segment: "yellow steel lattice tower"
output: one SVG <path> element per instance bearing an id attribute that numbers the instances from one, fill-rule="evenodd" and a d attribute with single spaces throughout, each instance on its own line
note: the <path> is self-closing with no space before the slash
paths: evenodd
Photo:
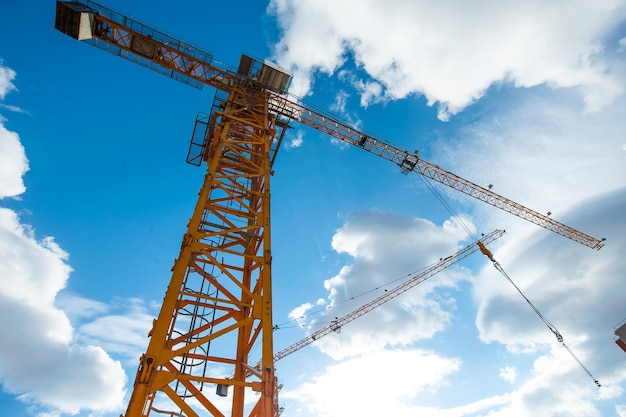
<path id="1" fill-rule="evenodd" d="M 274 139 L 274 130 L 267 111 L 267 97 L 262 89 L 234 88 L 220 110 L 213 114 L 207 137 L 206 155 L 208 168 L 193 215 L 189 222 L 179 257 L 174 264 L 172 276 L 159 316 L 155 321 L 147 351 L 142 357 L 126 417 L 149 415 L 150 407 L 160 410 L 164 401 L 155 396 L 159 391 L 188 417 L 198 415 L 187 398 L 192 397 L 215 416 L 225 415 L 213 399 L 209 398 L 203 389 L 205 384 L 217 384 L 217 395 L 224 395 L 232 388 L 232 416 L 244 416 L 246 393 L 253 391 L 260 393 L 257 403 L 248 410 L 250 416 L 268 416 L 278 414 L 274 400 L 275 381 L 272 342 L 270 204 L 270 145 Z M 249 366 L 251 349 L 258 340 L 261 347 L 261 370 Z M 222 376 L 210 374 L 215 370 L 222 370 Z"/>

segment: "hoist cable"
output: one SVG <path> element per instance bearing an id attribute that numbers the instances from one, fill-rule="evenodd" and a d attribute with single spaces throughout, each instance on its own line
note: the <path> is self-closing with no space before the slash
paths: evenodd
<path id="1" fill-rule="evenodd" d="M 551 323 L 547 319 L 539 310 L 525 295 L 504 270 L 500 264 L 494 259 L 492 254 L 485 246 L 480 244 L 479 240 L 453 209 L 450 205 L 437 189 L 428 181 L 424 178 L 420 177 L 434 195 L 449 212 L 453 217 L 478 244 L 482 253 L 486 255 L 492 262 L 494 266 L 513 286 L 548 328 L 555 336 L 558 342 L 562 344 L 565 348 L 579 365 L 585 371 L 598 387 L 602 387 L 600 383 L 590 372 L 564 341 L 563 337 L 556 327 Z"/>
<path id="2" fill-rule="evenodd" d="M 434 186 L 431 182 L 422 176 L 420 178 L 433 194 L 448 211 L 451 215 L 458 223 L 467 233 L 474 241 L 478 241 L 479 239 L 463 221 L 460 216 L 456 214 L 456 213 L 452 207 L 443 196 Z"/>
<path id="3" fill-rule="evenodd" d="M 556 337 L 559 342 L 562 342 L 562 337 L 554 325 L 548 321 L 538 309 L 525 295 L 521 290 L 504 270 L 500 264 L 496 261 L 494 261 L 493 264 L 496 269 L 505 277 L 524 299 L 546 325 L 550 330 Z"/>
<path id="4" fill-rule="evenodd" d="M 521 290 L 504 270 L 500 264 L 491 256 L 488 256 L 492 262 L 494 266 L 513 286 L 529 305 L 541 319 L 555 336 L 558 342 L 561 343 L 574 359 L 599 388 L 601 386 L 600 382 L 596 379 L 564 341 L 563 337 L 556 327 L 545 318 L 545 317 L 538 309 L 525 295 Z"/>
<path id="5" fill-rule="evenodd" d="M 600 382 L 594 378 L 590 371 L 585 366 L 564 341 L 563 337 L 556 327 L 551 323 L 547 319 L 539 310 L 525 295 L 521 290 L 504 270 L 500 264 L 494 259 L 490 251 L 485 248 L 484 245 L 480 245 L 479 239 L 473 234 L 469 228 L 455 212 L 451 206 L 436 188 L 428 181 L 422 177 L 420 177 L 430 190 L 442 204 L 450 213 L 453 217 L 465 230 L 474 240 L 478 242 L 482 253 L 486 255 L 492 262 L 494 266 L 513 286 L 533 310 L 555 336 L 558 342 L 561 343 L 583 370 L 585 371 L 598 387 L 601 387 Z"/>

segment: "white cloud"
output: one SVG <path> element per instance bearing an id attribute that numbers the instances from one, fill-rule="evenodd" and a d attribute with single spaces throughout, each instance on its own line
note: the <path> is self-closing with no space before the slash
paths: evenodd
<path id="1" fill-rule="evenodd" d="M 22 177 L 29 168 L 24 149 L 17 133 L 8 130 L 4 125 L 6 120 L 0 114 L 0 199 L 8 197 L 14 197 L 24 193 L 25 189 Z"/>
<path id="2" fill-rule="evenodd" d="M 288 317 L 292 320 L 294 320 L 301 326 L 305 324 L 306 320 L 306 313 L 313 308 L 313 304 L 306 302 L 297 307 L 293 309 L 288 313 Z"/>
<path id="3" fill-rule="evenodd" d="M 382 319 L 371 312 L 364 327 L 357 327 L 358 320 L 346 327 L 332 343 L 316 342 L 323 352 L 334 357 L 351 357 L 320 371 L 297 387 L 282 393 L 281 398 L 294 402 L 290 407 L 301 407 L 301 415 L 335 416 L 348 414 L 347 407 L 355 414 L 369 416 L 387 412 L 398 416 L 423 415 L 453 417 L 488 415 L 494 417 L 514 416 L 518 417 L 570 415 L 576 417 L 601 416 L 600 406 L 623 395 L 620 385 L 626 378 L 626 357 L 611 341 L 612 327 L 624 314 L 622 295 L 626 292 L 626 264 L 622 255 L 626 244 L 622 231 L 626 229 L 626 188 L 591 201 L 570 215 L 573 221 L 613 237 L 599 253 L 572 243 L 565 251 L 563 239 L 555 234 L 525 241 L 510 239 L 494 253 L 510 275 L 547 317 L 562 333 L 568 346 L 603 385 L 599 390 L 572 356 L 554 337 L 525 302 L 503 278 L 494 274 L 490 264 L 476 279 L 473 298 L 479 303 L 477 322 L 479 335 L 485 343 L 510 347 L 507 361 L 522 360 L 518 363 L 500 367 L 490 381 L 481 381 L 481 386 L 495 386 L 493 394 L 455 405 L 423 406 L 429 400 L 428 393 L 443 395 L 447 383 L 461 370 L 459 360 L 447 358 L 435 353 L 421 351 L 426 361 L 402 360 L 398 366 L 394 355 L 411 355 L 416 351 L 413 342 L 419 339 L 411 328 L 431 319 L 445 326 L 446 317 L 433 309 L 423 316 L 413 316 L 414 311 L 390 310 L 383 313 Z M 411 235 L 410 223 L 419 221 L 371 212 L 355 214 L 335 235 L 334 248 L 354 256 L 354 262 L 326 283 L 332 305 L 380 282 L 380 271 L 390 270 L 408 254 L 393 254 L 407 245 L 404 234 Z M 418 229 L 426 245 L 458 246 L 456 235 L 446 236 L 438 226 L 421 224 Z M 411 252 L 414 256 L 438 256 L 426 249 L 413 247 Z M 440 304 L 439 292 L 428 288 L 428 298 Z M 494 379 L 504 380 L 514 385 L 514 390 L 506 391 Z M 439 364 L 448 364 L 443 374 L 433 370 L 429 364 Z M 398 334 L 407 335 L 407 342 L 400 340 Z M 432 381 L 434 385 L 426 388 L 423 381 Z M 454 310 L 454 305 L 443 303 L 443 307 Z M 385 236 L 396 236 L 398 246 L 392 239 Z M 424 287 L 417 287 L 416 293 L 424 291 Z M 411 381 L 402 380 L 407 375 L 411 375 Z M 524 351 L 515 346 L 530 347 Z M 363 398 L 376 399 L 364 403 Z M 393 389 L 386 385 L 393 380 Z M 420 366 L 412 371 L 415 362 Z"/>
<path id="4" fill-rule="evenodd" d="M 358 70 L 344 77 L 361 93 L 361 105 L 418 93 L 440 107 L 440 117 L 444 119 L 482 97 L 489 86 L 503 81 L 521 86 L 575 87 L 561 96 L 575 103 L 582 94 L 587 109 L 606 113 L 581 115 L 581 108 L 567 107 L 564 112 L 532 99 L 518 107 L 518 113 L 480 122 L 466 146 L 455 148 L 463 155 L 464 167 L 453 157 L 451 165 L 476 174 L 486 184 L 497 178 L 496 189 L 530 206 L 560 213 L 591 195 L 598 195 L 624 186 L 623 141 L 623 101 L 614 98 L 621 93 L 624 84 L 608 66 L 598 40 L 624 16 L 623 4 L 617 1 L 535 2 L 414 2 L 292 2 L 276 0 L 272 3 L 286 31 L 277 53 L 297 70 L 293 90 L 306 94 L 315 70 L 330 73 L 341 68 L 349 51 L 356 59 Z M 624 213 L 622 200 L 609 212 L 590 205 L 581 227 L 609 236 L 608 246 L 593 258 L 585 247 L 579 250 L 545 237 L 547 232 L 520 231 L 496 256 L 563 332 L 569 345 L 607 386 L 598 393 L 579 368 L 508 285 L 490 270 L 480 274 L 474 296 L 481 309 L 477 322 L 483 342 L 506 346 L 512 351 L 539 352 L 533 357 L 530 378 L 517 366 L 518 389 L 448 408 L 417 407 L 419 393 L 439 391 L 460 367 L 460 361 L 415 348 L 382 352 L 382 346 L 401 347 L 443 331 L 455 310 L 455 300 L 433 287 L 454 284 L 458 278 L 440 275 L 394 305 L 382 308 L 361 328 L 357 321 L 343 331 L 342 352 L 321 346 L 329 355 L 353 357 L 314 376 L 310 381 L 282 396 L 300 400 L 317 415 L 404 415 L 455 416 L 475 415 L 506 416 L 599 415 L 593 402 L 621 394 L 618 384 L 625 379 L 623 352 L 607 341 L 622 306 L 624 261 L 619 257 L 626 246 L 618 237 L 626 225 L 613 223 L 614 213 Z M 0 230 L 16 237 L 8 249 L 25 262 L 2 262 L 1 277 L 15 276 L 17 281 L 0 288 L 4 308 L 11 308 L 11 317 L 3 312 L 4 328 L 14 332 L 23 349 L 0 359 L 0 377 L 27 401 L 48 404 L 70 412 L 89 406 L 96 410 L 114 408 L 121 389 L 118 366 L 99 348 L 78 343 L 110 344 L 124 356 L 135 350 L 150 318 L 141 307 L 128 314 L 138 322 L 129 323 L 125 312 L 110 314 L 110 306 L 74 298 L 96 320 L 73 329 L 67 317 L 80 313 L 57 301 L 69 273 L 66 254 L 49 238 L 36 240 L 33 232 L 20 223 L 13 212 L 6 210 L 0 220 Z M 354 215 L 334 237 L 333 248 L 352 257 L 351 263 L 325 283 L 332 308 L 326 319 L 354 308 L 343 301 L 458 249 L 464 233 L 452 223 L 441 226 L 417 219 L 368 213 Z M 5 194 L 12 197 L 23 192 L 22 176 L 28 167 L 16 134 L 7 131 L 9 162 L 22 161 L 17 167 L 3 164 L 12 175 L 1 186 L 19 181 Z M 53 391 L 47 375 L 37 368 L 16 376 L 11 364 L 23 359 L 36 346 L 36 366 L 58 370 L 55 382 L 67 381 Z M 98 382 L 84 399 L 64 392 L 77 387 L 77 371 Z M 13 89 L 14 72 L 0 66 L 0 97 Z M 499 377 L 514 380 L 511 370 L 503 367 Z M 29 259 L 18 250 L 23 243 L 35 257 Z M 303 145 L 300 135 L 285 147 Z M 616 413 L 626 415 L 623 405 L 615 405 Z M 606 104 L 614 100 L 620 105 L 607 109 Z M 107 370 L 93 375 L 93 366 Z"/>
<path id="5" fill-rule="evenodd" d="M 614 324 L 626 316 L 620 294 L 625 293 L 623 252 L 626 245 L 621 231 L 626 228 L 625 207 L 626 168 L 621 151 L 623 141 L 625 101 L 622 95 L 601 112 L 581 115 L 580 99 L 570 92 L 540 88 L 515 95 L 514 100 L 504 100 L 488 104 L 482 117 L 459 133 L 456 141 L 441 141 L 435 146 L 433 159 L 455 172 L 480 184 L 495 184 L 494 190 L 541 212 L 551 211 L 553 217 L 594 236 L 607 238 L 607 245 L 598 253 L 487 207 L 480 207 L 478 211 L 486 223 L 505 227 L 509 232 L 503 247 L 494 253 L 507 272 L 539 309 L 559 330 L 574 353 L 604 386 L 599 391 L 584 371 L 560 344 L 511 285 L 490 266 L 481 273 L 474 288 L 474 297 L 480 307 L 476 321 L 482 341 L 505 346 L 514 358 L 533 358 L 532 377 L 528 379 L 522 366 L 517 364 L 517 389 L 511 393 L 510 401 L 492 412 L 492 416 L 574 415 L 601 416 L 599 408 L 607 398 L 616 398 L 624 393 L 620 386 L 626 379 L 624 354 L 608 341 Z M 617 66 L 611 70 L 614 75 L 624 78 Z"/>
<path id="6" fill-rule="evenodd" d="M 5 390 L 18 395 L 22 401 L 54 408 L 67 413 L 75 413 L 82 409 L 97 411 L 111 411 L 119 409 L 124 393 L 126 377 L 119 362 L 112 360 L 101 347 L 75 344 L 72 327 L 66 314 L 54 306 L 55 296 L 64 287 L 71 269 L 66 263 L 67 255 L 51 238 L 36 241 L 33 231 L 20 224 L 16 214 L 11 210 L 0 208 L 0 320 L 5 335 L 0 340 L 0 376 Z"/>
<path id="7" fill-rule="evenodd" d="M 335 233 L 332 242 L 333 249 L 339 253 L 348 253 L 352 258 L 352 264 L 343 266 L 338 274 L 324 282 L 330 302 L 329 306 L 312 324 L 329 322 L 350 312 L 367 301 L 361 295 L 365 293 L 372 299 L 387 287 L 392 288 L 396 286 L 390 282 L 457 252 L 466 236 L 464 230 L 454 221 L 446 221 L 441 227 L 423 219 L 411 219 L 375 211 L 352 213 L 342 228 Z M 452 316 L 450 310 L 454 308 L 454 299 L 447 296 L 433 295 L 434 289 L 441 286 L 454 286 L 456 278 L 445 274 L 441 274 L 432 280 L 369 313 L 366 320 L 353 322 L 342 331 L 340 350 L 330 338 L 321 339 L 315 343 L 321 351 L 334 358 L 348 357 L 380 350 L 387 346 L 406 346 L 419 339 L 429 338 L 446 327 Z M 371 291 L 378 287 L 378 294 Z"/>
<path id="8" fill-rule="evenodd" d="M 146 349 L 148 342 L 148 334 L 152 327 L 155 314 L 149 311 L 140 299 L 130 300 L 119 300 L 107 309 L 106 314 L 102 314 L 90 321 L 79 326 L 77 332 L 80 341 L 86 344 L 92 344 L 103 347 L 108 353 L 125 358 L 125 363 L 132 367 L 136 365 L 140 356 Z"/>
<path id="9" fill-rule="evenodd" d="M 350 359 L 329 367 L 297 388 L 281 393 L 281 398 L 298 401 L 308 412 L 319 417 L 340 416 L 355 416 L 392 415 L 400 417 L 415 415 L 409 407 L 405 405 L 421 392 L 435 390 L 446 383 L 446 377 L 458 369 L 460 365 L 459 359 L 445 358 L 431 352 L 419 350 L 389 350 L 369 354 L 361 357 Z M 417 378 L 416 375 L 428 375 L 428 378 Z"/>
<path id="10" fill-rule="evenodd" d="M 624 391 L 620 386 L 614 385 L 610 385 L 612 386 L 603 387 L 600 391 L 598 396 L 602 399 L 615 399 L 621 396 L 624 392 Z"/>
<path id="11" fill-rule="evenodd" d="M 502 379 L 513 384 L 516 381 L 518 374 L 517 370 L 515 366 L 507 366 L 505 367 L 500 369 L 499 376 Z"/>
<path id="12" fill-rule="evenodd" d="M 494 111 L 459 134 L 458 143 L 440 143 L 434 159 L 480 184 L 495 183 L 495 190 L 538 210 L 553 211 L 553 217 L 597 237 L 607 237 L 607 244 L 599 253 L 488 207 L 478 210 L 484 223 L 506 228 L 509 232 L 494 254 L 509 274 L 541 311 L 563 334 L 566 343 L 603 386 L 600 390 L 513 288 L 489 264 L 474 281 L 473 300 L 478 306 L 476 324 L 481 342 L 507 356 L 506 362 L 495 370 L 492 380 L 483 381 L 487 393 L 455 406 L 419 407 L 432 399 L 419 397 L 414 401 L 393 398 L 387 403 L 412 415 L 518 417 L 566 415 L 592 417 L 602 415 L 610 401 L 620 401 L 626 376 L 626 355 L 611 342 L 612 326 L 626 316 L 623 303 L 626 264 L 622 255 L 626 247 L 623 231 L 626 227 L 626 170 L 622 158 L 625 101 L 621 97 L 601 113 L 581 116 L 580 101 L 567 92 L 546 96 L 548 89 L 538 89 L 518 96 L 521 100 Z M 339 302 L 380 284 L 386 271 L 406 270 L 406 259 L 421 254 L 438 257 L 453 253 L 461 238 L 454 238 L 455 223 L 450 223 L 449 249 L 432 253 L 432 245 L 442 243 L 432 232 L 438 226 L 432 225 L 413 237 L 411 220 L 374 212 L 349 218 L 333 239 L 333 248 L 352 257 L 352 261 L 325 283 L 332 308 L 324 316 L 327 321 L 354 309 L 354 305 L 344 307 Z M 443 298 L 445 294 L 426 285 L 416 289 L 411 296 L 426 291 L 421 300 L 432 301 L 440 310 L 418 305 L 429 313 L 416 319 L 413 310 L 373 311 L 361 328 L 357 319 L 331 342 L 317 341 L 318 348 L 332 357 L 357 357 L 369 365 L 365 357 L 386 347 L 412 349 L 416 340 L 424 344 L 428 333 L 418 333 L 415 328 L 431 319 L 435 336 L 447 327 L 448 313 L 455 314 L 457 300 Z M 303 385 L 308 391 L 307 402 L 318 389 L 325 395 L 325 379 L 312 378 L 312 383 Z M 320 415 L 338 415 L 312 401 Z M 502 378 L 512 383 L 513 390 L 504 392 Z M 447 277 L 438 276 L 426 284 L 433 284 Z M 411 242 L 420 242 L 425 246 L 411 247 Z M 413 328 L 402 328 L 405 322 L 413 323 Z M 435 392 L 445 395 L 443 387 Z M 411 253 L 401 252 L 408 247 Z"/>
<path id="13" fill-rule="evenodd" d="M 558 94 L 543 88 L 516 95 L 515 100 L 498 101 L 489 107 L 490 112 L 474 123 L 463 128 L 452 138 L 442 139 L 434 146 L 432 159 L 457 174 L 483 186 L 494 184 L 493 190 L 541 213 L 552 212 L 552 217 L 567 224 L 566 211 L 604 193 L 626 186 L 626 166 L 623 162 L 623 132 L 626 127 L 626 120 L 622 117 L 626 109 L 626 98 L 622 96 L 611 106 L 600 113 L 581 116 L 580 100 L 567 93 Z M 492 225 L 506 229 L 520 239 L 537 229 L 527 227 L 526 223 L 486 205 L 477 206 L 478 213 Z M 577 228 L 597 238 L 605 237 L 591 229 Z M 460 193 L 449 192 L 450 198 L 459 198 Z"/>
<path id="14" fill-rule="evenodd" d="M 23 146 L 17 133 L 8 130 L 5 126 L 6 119 L 0 114 L 0 199 L 8 197 L 15 197 L 23 193 L 25 189 L 22 177 L 29 168 L 28 163 Z M 8 93 L 16 89 L 12 81 L 17 74 L 11 69 L 2 65 L 2 61 L 0 61 L 0 100 L 4 98 Z M 12 111 L 20 110 L 16 107 L 2 104 L 2 106 Z"/>
<path id="15" fill-rule="evenodd" d="M 606 106 L 624 87 L 606 69 L 604 53 L 598 42 L 626 15 L 624 3 L 613 0 L 596 1 L 588 0 L 546 2 L 538 0 L 524 2 L 484 0 L 471 3 L 453 0 L 438 2 L 396 0 L 383 3 L 375 0 L 309 1 L 295 2 L 272 0 L 269 11 L 276 15 L 283 32 L 274 52 L 280 64 L 293 69 L 295 78 L 291 90 L 301 97 L 310 92 L 313 75 L 317 71 L 330 74 L 340 69 L 349 57 L 353 57 L 357 66 L 367 74 L 368 79 L 358 82 L 363 86 L 379 84 L 385 88 L 379 92 L 364 88 L 368 97 L 365 104 L 378 100 L 403 98 L 411 94 L 423 94 L 431 105 L 438 103 L 441 120 L 457 113 L 484 95 L 493 83 L 510 82 L 519 87 L 530 87 L 545 84 L 555 87 L 578 87 L 591 111 Z"/>
<path id="16" fill-rule="evenodd" d="M 99 346 L 79 344 L 68 316 L 56 304 L 58 294 L 65 286 L 72 269 L 67 263 L 68 255 L 51 237 L 37 238 L 35 232 L 30 226 L 22 224 L 14 211 L 0 207 L 0 326 L 3 330 L 3 336 L 0 340 L 0 380 L 4 391 L 14 394 L 34 411 L 43 415 L 57 416 L 63 413 L 75 414 L 83 410 L 99 413 L 119 410 L 125 393 L 126 376 L 120 363 L 114 360 Z M 28 162 L 18 135 L 4 127 L 5 119 L 0 116 L 0 198 L 16 196 L 25 191 L 22 177 L 28 169 Z M 0 64 L 0 99 L 16 87 L 11 83 L 16 73 Z"/>
<path id="17" fill-rule="evenodd" d="M 288 150 L 298 148 L 302 146 L 304 137 L 304 133 L 302 130 L 298 130 L 296 134 L 289 137 L 289 141 L 284 145 L 285 149 Z"/>
<path id="18" fill-rule="evenodd" d="M 63 291 L 57 295 L 55 305 L 65 312 L 71 320 L 79 320 L 85 318 L 91 318 L 106 313 L 110 308 L 108 305 L 102 302 L 85 298 L 80 296 Z"/>
<path id="19" fill-rule="evenodd" d="M 341 90 L 336 93 L 334 102 L 329 109 L 333 112 L 342 114 L 346 112 L 346 106 L 349 95 L 346 91 L 342 90 Z"/>
<path id="20" fill-rule="evenodd" d="M 5 126 L 6 119 L 0 114 L 0 199 L 18 196 L 24 192 L 25 188 L 22 177 L 28 171 L 29 167 L 24 148 L 21 143 L 18 134 L 7 129 Z M 17 74 L 11 69 L 2 65 L 2 61 L 0 59 L 0 100 L 4 99 L 7 94 L 12 91 L 17 90 L 12 81 Z M 24 112 L 17 107 L 3 104 L 1 106 L 11 111 Z"/>
<path id="21" fill-rule="evenodd" d="M 585 366 L 604 386 L 599 392 L 577 362 L 555 338 L 511 285 L 489 267 L 479 276 L 474 291 L 479 304 L 477 323 L 481 338 L 488 343 L 501 343 L 514 352 L 545 352 L 538 356 L 533 365 L 534 376 L 513 393 L 515 400 L 493 415 L 538 415 L 532 413 L 543 412 L 545 416 L 565 413 L 569 415 L 590 416 L 600 415 L 596 407 L 597 400 L 617 397 L 624 392 L 617 384 L 626 380 L 625 359 L 622 351 L 610 342 L 613 324 L 622 319 L 626 312 L 623 308 L 623 295 L 626 291 L 626 264 L 622 255 L 626 245 L 622 231 L 626 229 L 626 188 L 594 200 L 579 208 L 571 217 L 572 221 L 611 237 L 606 246 L 598 252 L 562 241 L 561 237 L 541 234 L 544 238 L 504 245 L 495 254 L 509 275 L 549 321 L 554 324 L 564 337 L 567 344 Z M 551 403 L 550 414 L 540 411 L 542 404 Z M 567 383 L 567 390 L 558 390 L 553 388 Z M 569 412 L 560 404 L 568 404 Z"/>
<path id="22" fill-rule="evenodd" d="M 0 59 L 0 99 L 4 99 L 4 98 L 9 92 L 17 90 L 15 86 L 12 81 L 15 79 L 16 75 L 15 71 L 10 68 L 4 66 L 2 61 Z"/>
<path id="23" fill-rule="evenodd" d="M 25 110 L 19 107 L 13 105 L 9 105 L 0 103 L 0 108 L 4 108 L 12 112 L 27 114 L 29 113 Z"/>

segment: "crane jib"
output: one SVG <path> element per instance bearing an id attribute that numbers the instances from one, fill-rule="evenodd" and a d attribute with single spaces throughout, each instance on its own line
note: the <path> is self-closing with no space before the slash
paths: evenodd
<path id="1" fill-rule="evenodd" d="M 593 249 L 601 249 L 605 240 L 592 237 L 511 200 L 452 173 L 419 157 L 417 151 L 410 153 L 372 135 L 365 132 L 360 128 L 322 110 L 312 110 L 313 106 L 298 103 L 282 96 L 272 95 L 273 111 L 292 118 L 303 124 L 396 164 L 404 172 L 414 172 L 521 218 Z"/>
<path id="2" fill-rule="evenodd" d="M 591 248 L 600 249 L 604 244 L 604 239 L 597 239 L 583 233 L 477 185 L 418 157 L 417 151 L 412 153 L 398 148 L 366 132 L 354 124 L 341 120 L 338 116 L 309 104 L 287 93 L 287 87 L 291 76 L 289 72 L 267 61 L 262 63 L 243 54 L 238 68 L 216 63 L 211 54 L 90 0 L 80 2 L 57 2 L 56 28 L 66 34 L 192 86 L 200 88 L 207 84 L 219 90 L 228 91 L 236 86 L 249 85 L 254 89 L 263 88 L 269 92 L 268 107 L 270 112 L 278 118 L 293 120 L 397 164 L 403 172 L 413 172 L 417 173 L 516 216 Z"/>

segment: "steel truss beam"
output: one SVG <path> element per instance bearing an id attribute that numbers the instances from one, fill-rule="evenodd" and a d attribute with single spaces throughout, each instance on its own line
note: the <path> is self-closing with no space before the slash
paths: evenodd
<path id="1" fill-rule="evenodd" d="M 126 417 L 148 416 L 152 409 L 192 417 L 205 414 L 202 410 L 207 410 L 214 416 L 231 415 L 235 417 L 277 415 L 276 378 L 274 374 L 272 336 L 271 260 L 269 196 L 270 167 L 269 154 L 274 132 L 267 108 L 266 92 L 233 89 L 223 109 L 214 114 L 206 157 L 208 168 L 196 206 L 183 239 L 180 255 L 175 262 L 170 283 L 158 318 L 154 323 L 147 352 L 142 357 Z M 250 372 L 257 360 L 250 365 L 252 348 L 261 347 L 261 369 Z M 254 392 L 260 393 L 255 404 L 246 406 L 246 399 Z M 226 406 L 222 396 L 232 388 L 232 402 Z M 212 394 L 205 384 L 218 384 L 218 393 Z"/>

